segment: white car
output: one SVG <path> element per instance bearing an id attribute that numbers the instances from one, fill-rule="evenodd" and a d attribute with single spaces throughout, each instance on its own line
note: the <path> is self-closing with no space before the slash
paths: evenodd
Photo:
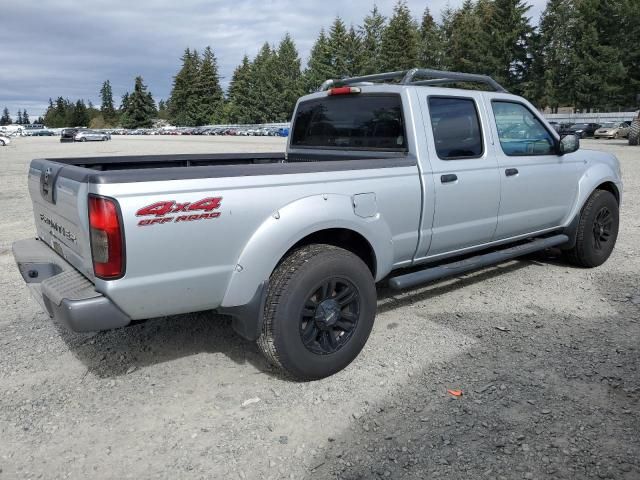
<path id="1" fill-rule="evenodd" d="M 5 146 L 10 144 L 11 142 L 10 138 L 6 136 L 2 135 L 0 135 L 0 146 Z"/>

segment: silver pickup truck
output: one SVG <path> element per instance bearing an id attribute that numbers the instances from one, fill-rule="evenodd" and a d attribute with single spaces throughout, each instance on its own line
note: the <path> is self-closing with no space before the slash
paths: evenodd
<path id="1" fill-rule="evenodd" d="M 384 281 L 393 289 L 404 289 L 551 247 L 565 249 L 567 259 L 580 267 L 596 267 L 607 260 L 616 242 L 622 187 L 620 165 L 611 154 L 578 149 L 579 141 L 573 134 L 561 138 L 529 102 L 508 92 L 487 76 L 418 69 L 326 82 L 321 90 L 298 100 L 285 154 L 223 154 L 34 159 L 28 177 L 38 238 L 15 242 L 13 249 L 19 270 L 51 316 L 78 332 L 124 327 L 134 320 L 211 309 L 232 316 L 234 329 L 246 339 L 255 340 L 269 361 L 299 379 L 319 379 L 343 369 L 360 353 L 371 331 L 376 311 L 376 283 Z M 470 83 L 484 85 L 484 90 L 458 88 Z"/>

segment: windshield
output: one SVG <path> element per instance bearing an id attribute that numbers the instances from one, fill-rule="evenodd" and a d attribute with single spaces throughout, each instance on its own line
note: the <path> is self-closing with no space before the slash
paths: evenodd
<path id="1" fill-rule="evenodd" d="M 587 124 L 583 123 L 581 124 L 576 124 L 571 128 L 581 129 L 588 128 L 589 125 Z"/>
<path id="2" fill-rule="evenodd" d="M 601 128 L 614 128 L 618 125 L 616 123 L 612 122 L 607 122 L 603 124 L 602 123 Z"/>
<path id="3" fill-rule="evenodd" d="M 365 150 L 406 151 L 407 147 L 400 96 L 394 94 L 351 95 L 329 96 L 304 102 L 299 105 L 294 121 L 291 147 L 335 148 Z"/>

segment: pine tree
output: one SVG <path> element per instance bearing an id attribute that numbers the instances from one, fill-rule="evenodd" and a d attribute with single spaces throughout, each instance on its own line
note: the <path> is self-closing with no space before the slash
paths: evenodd
<path id="1" fill-rule="evenodd" d="M 382 38 L 382 66 L 383 70 L 388 71 L 403 70 L 413 68 L 419 63 L 419 31 L 418 26 L 412 17 L 409 8 L 404 0 L 398 0 L 394 8 L 392 16 Z"/>
<path id="2" fill-rule="evenodd" d="M 363 74 L 364 64 L 364 59 L 362 49 L 362 39 L 360 35 L 356 30 L 352 24 L 347 34 L 344 46 L 346 74 L 345 75 L 349 77 L 358 76 Z"/>
<path id="3" fill-rule="evenodd" d="M 68 126 L 84 127 L 88 126 L 90 121 L 86 106 L 83 100 L 77 100 L 76 104 L 70 109 L 69 113 L 70 119 L 68 122 Z"/>
<path id="4" fill-rule="evenodd" d="M 492 68 L 487 59 L 490 39 L 490 34 L 487 30 L 486 22 L 487 12 L 491 5 L 486 2 L 475 4 L 470 0 L 465 0 L 460 9 L 448 13 L 446 18 L 443 14 L 443 30 L 445 34 L 445 50 L 446 66 L 448 70 L 475 73 L 492 74 Z"/>
<path id="5" fill-rule="evenodd" d="M 345 47 L 348 41 L 348 35 L 345 23 L 343 21 L 340 17 L 336 17 L 329 30 L 328 46 L 329 50 L 330 60 L 334 73 L 335 77 L 340 78 L 349 76 L 349 68 L 347 54 Z"/>
<path id="6" fill-rule="evenodd" d="M 485 61 L 490 63 L 490 74 L 500 83 L 513 93 L 520 95 L 524 93 L 523 91 L 530 66 L 531 57 L 530 53 L 531 41 L 534 31 L 527 14 L 531 7 L 522 0 L 493 0 L 493 4 L 489 12 L 488 28 L 491 33 L 491 41 L 489 45 L 489 56 Z"/>
<path id="7" fill-rule="evenodd" d="M 18 125 L 22 125 L 23 124 L 23 120 L 22 111 L 20 110 L 18 110 L 17 114 L 17 118 L 15 123 Z"/>
<path id="8" fill-rule="evenodd" d="M 25 125 L 30 125 L 30 119 L 26 109 L 24 109 L 22 115 L 22 124 Z"/>
<path id="9" fill-rule="evenodd" d="M 144 85 L 142 76 L 135 77 L 134 91 L 128 97 L 126 110 L 124 112 L 121 121 L 123 128 L 150 128 L 153 124 L 153 119 L 156 113 L 156 108 L 151 93 L 147 91 L 147 87 Z"/>
<path id="10" fill-rule="evenodd" d="M 440 69 L 444 68 L 444 48 L 442 32 L 436 23 L 428 8 L 426 8 L 423 15 L 420 30 L 420 56 L 419 61 L 421 66 L 425 68 L 436 69 Z"/>
<path id="11" fill-rule="evenodd" d="M 608 39 L 600 35 L 600 31 L 606 31 L 603 27 L 599 0 L 575 0 L 577 19 L 573 24 L 574 28 L 573 35 L 576 40 L 575 48 L 572 52 L 574 68 L 572 72 L 573 94 L 573 102 L 576 108 L 588 112 L 597 107 L 605 107 L 619 102 L 623 89 L 626 72 L 621 60 L 619 46 L 610 45 Z"/>
<path id="12" fill-rule="evenodd" d="M 380 73 L 382 70 L 382 39 L 385 29 L 386 18 L 380 14 L 375 4 L 370 13 L 365 18 L 362 26 L 360 29 L 360 35 L 362 39 L 362 74 L 369 74 Z"/>
<path id="13" fill-rule="evenodd" d="M 296 46 L 288 32 L 280 42 L 276 52 L 274 68 L 275 82 L 277 86 L 274 116 L 271 120 L 276 121 L 290 121 L 297 99 L 304 93 L 303 81 L 301 71 L 301 61 Z"/>
<path id="14" fill-rule="evenodd" d="M 162 98 L 158 103 L 158 118 L 163 120 L 167 120 L 169 119 L 169 115 L 168 110 L 166 103 Z"/>
<path id="15" fill-rule="evenodd" d="M 190 126 L 196 126 L 198 119 L 198 104 L 196 98 L 197 94 L 196 90 L 200 68 L 200 58 L 198 52 L 187 48 L 182 57 L 182 67 L 175 77 L 169 101 L 170 105 L 169 113 L 172 122 L 177 125 Z"/>
<path id="16" fill-rule="evenodd" d="M 230 123 L 249 123 L 255 115 L 253 111 L 254 106 L 251 101 L 250 97 L 252 88 L 251 75 L 252 65 L 247 55 L 245 55 L 240 65 L 234 71 L 230 84 L 228 94 L 228 101 L 225 107 L 225 119 Z"/>
<path id="17" fill-rule="evenodd" d="M 102 114 L 104 120 L 106 124 L 114 124 L 117 118 L 113 100 L 112 88 L 108 79 L 103 84 L 100 91 L 101 99 L 101 106 L 100 110 Z"/>
<path id="18" fill-rule="evenodd" d="M 251 71 L 251 84 L 250 99 L 254 106 L 252 110 L 254 114 L 251 123 L 262 123 L 267 122 L 274 118 L 278 109 L 276 105 L 278 87 L 274 81 L 274 75 L 276 55 L 269 44 L 265 42 L 253 61 Z"/>
<path id="19" fill-rule="evenodd" d="M 202 57 L 202 61 L 200 65 L 194 94 L 190 101 L 195 103 L 189 110 L 193 109 L 196 113 L 196 125 L 201 125 L 220 122 L 222 117 L 224 98 L 222 89 L 220 86 L 217 61 L 213 52 L 209 46 L 207 46 Z"/>
<path id="20" fill-rule="evenodd" d="M 333 66 L 328 37 L 323 29 L 321 29 L 319 36 L 312 48 L 309 57 L 307 67 L 304 74 L 305 84 L 305 91 L 312 92 L 317 90 L 325 80 L 337 77 L 336 72 Z"/>
<path id="21" fill-rule="evenodd" d="M 13 122 L 8 109 L 7 107 L 4 107 L 2 115 L 0 118 L 0 125 L 4 126 L 12 124 Z"/>

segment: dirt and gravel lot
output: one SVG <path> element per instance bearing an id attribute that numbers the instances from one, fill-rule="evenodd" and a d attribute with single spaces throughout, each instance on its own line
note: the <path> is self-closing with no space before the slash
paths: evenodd
<path id="1" fill-rule="evenodd" d="M 283 139 L 216 137 L 115 137 L 110 143 L 60 144 L 56 138 L 21 138 L 0 151 L 0 412 L 0 479 L 27 478 L 204 478 L 208 479 L 299 478 L 405 478 L 524 479 L 585 478 L 640 479 L 640 148 L 626 146 L 623 141 L 583 141 L 583 148 L 600 148 L 616 153 L 622 161 L 625 185 L 620 236 L 614 255 L 603 267 L 594 270 L 572 269 L 551 254 L 524 259 L 397 295 L 379 287 L 379 313 L 370 340 L 359 358 L 346 370 L 324 381 L 298 384 L 278 375 L 263 361 L 255 346 L 236 337 L 226 319 L 207 313 L 156 319 L 124 329 L 91 335 L 75 335 L 56 326 L 31 299 L 12 261 L 11 242 L 35 233 L 25 179 L 30 159 L 42 156 L 274 150 L 285 148 Z M 446 389 L 461 389 L 464 395 L 455 399 Z"/>

